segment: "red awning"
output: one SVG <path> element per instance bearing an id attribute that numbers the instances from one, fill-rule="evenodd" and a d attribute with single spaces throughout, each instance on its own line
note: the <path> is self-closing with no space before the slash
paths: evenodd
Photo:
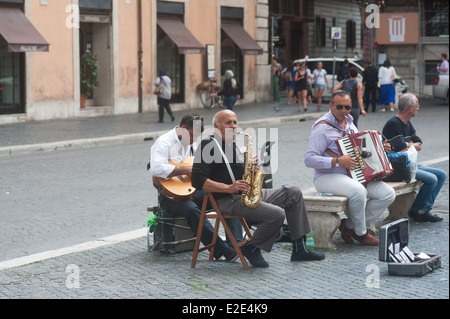
<path id="1" fill-rule="evenodd" d="M 49 52 L 49 44 L 36 29 L 20 9 L 16 8 L 0 8 L 0 35 L 7 44 L 9 52 Z"/>
<path id="2" fill-rule="evenodd" d="M 158 18 L 158 24 L 162 29 L 171 39 L 175 43 L 178 48 L 179 54 L 201 54 L 205 53 L 206 49 L 192 34 L 186 27 L 181 20 L 172 19 Z"/>
<path id="3" fill-rule="evenodd" d="M 263 53 L 263 50 L 257 43 L 243 28 L 240 24 L 234 23 L 222 23 L 222 29 L 232 40 L 240 49 L 243 55 L 259 55 Z"/>

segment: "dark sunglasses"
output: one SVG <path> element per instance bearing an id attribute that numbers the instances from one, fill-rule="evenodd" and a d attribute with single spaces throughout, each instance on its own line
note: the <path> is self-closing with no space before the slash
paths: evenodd
<path id="1" fill-rule="evenodd" d="M 336 109 L 338 110 L 342 110 L 345 106 L 345 108 L 347 111 L 351 111 L 352 107 L 351 105 L 345 105 L 347 106 L 340 105 L 336 105 Z"/>

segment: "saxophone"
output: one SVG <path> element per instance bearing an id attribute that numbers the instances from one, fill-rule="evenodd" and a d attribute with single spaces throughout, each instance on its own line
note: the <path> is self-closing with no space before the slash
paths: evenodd
<path id="1" fill-rule="evenodd" d="M 247 144 L 247 148 L 245 170 L 242 179 L 248 182 L 250 186 L 250 189 L 242 194 L 241 199 L 242 205 L 251 208 L 257 208 L 260 204 L 262 194 L 261 193 L 263 181 L 266 174 L 257 166 L 252 164 L 250 156 L 252 155 L 252 138 L 251 134 L 243 132 L 239 132 L 238 134 L 246 135 L 248 139 Z"/>

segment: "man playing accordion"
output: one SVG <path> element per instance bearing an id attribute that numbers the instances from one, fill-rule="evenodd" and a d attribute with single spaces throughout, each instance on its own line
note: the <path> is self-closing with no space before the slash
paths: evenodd
<path id="1" fill-rule="evenodd" d="M 378 239 L 367 233 L 367 227 L 376 221 L 395 199 L 395 190 L 383 181 L 371 180 L 366 183 L 362 183 L 349 176 L 348 171 L 357 169 L 357 163 L 351 155 L 341 155 L 336 140 L 346 135 L 358 133 L 358 130 L 353 123 L 353 119 L 350 114 L 351 108 L 351 98 L 347 91 L 339 90 L 333 93 L 329 106 L 330 111 L 315 122 L 312 128 L 304 162 L 306 166 L 315 169 L 314 184 L 318 191 L 348 197 L 349 217 L 341 221 L 340 231 L 342 239 L 347 243 L 351 243 L 355 240 L 364 245 L 378 245 Z M 385 142 L 384 147 L 386 151 L 390 153 L 390 145 Z"/>

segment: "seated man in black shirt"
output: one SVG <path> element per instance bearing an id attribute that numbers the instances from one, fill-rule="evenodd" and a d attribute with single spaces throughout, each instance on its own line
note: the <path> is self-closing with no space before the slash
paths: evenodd
<path id="1" fill-rule="evenodd" d="M 208 192 L 212 192 L 222 213 L 229 215 L 241 216 L 259 224 L 251 240 L 240 249 L 253 267 L 268 267 L 268 263 L 262 257 L 260 248 L 269 253 L 286 217 L 293 242 L 291 261 L 321 260 L 325 258 L 324 254 L 307 250 L 305 242 L 306 234 L 312 231 L 306 211 L 301 191 L 298 187 L 284 187 L 277 189 L 262 189 L 261 204 L 255 208 L 250 208 L 241 204 L 241 194 L 249 189 L 249 184 L 242 177 L 245 170 L 244 156 L 236 146 L 234 142 L 238 121 L 235 113 L 229 110 L 223 110 L 216 114 L 213 121 L 215 134 L 209 138 L 202 141 L 201 147 L 197 149 L 192 172 L 192 185 L 196 188 Z"/>
<path id="2" fill-rule="evenodd" d="M 417 151 L 421 151 L 423 142 L 421 138 L 417 135 L 414 127 L 410 120 L 417 115 L 419 108 L 419 102 L 416 96 L 410 93 L 406 93 L 400 97 L 398 105 L 399 114 L 391 119 L 385 124 L 382 132 L 383 136 L 391 145 L 392 151 L 399 152 L 405 152 L 410 147 L 415 147 Z M 418 222 L 441 222 L 443 218 L 431 212 L 436 198 L 447 178 L 447 173 L 440 169 L 418 164 L 418 166 L 415 178 L 423 183 L 412 205 L 409 210 L 409 216 Z"/>

